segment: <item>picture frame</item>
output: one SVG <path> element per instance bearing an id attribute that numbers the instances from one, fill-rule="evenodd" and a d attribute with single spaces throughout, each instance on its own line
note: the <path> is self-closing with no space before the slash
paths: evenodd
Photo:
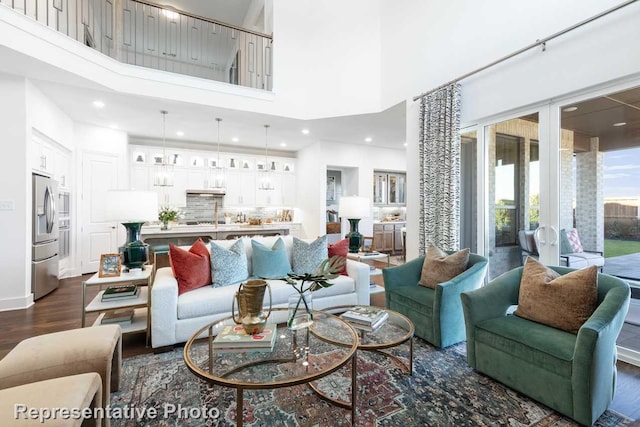
<path id="1" fill-rule="evenodd" d="M 100 278 L 113 277 L 119 277 L 121 273 L 122 260 L 120 254 L 102 254 L 100 259 L 99 270 L 98 274 Z"/>
<path id="2" fill-rule="evenodd" d="M 373 249 L 374 237 L 364 236 L 362 238 L 362 242 L 361 251 L 364 252 L 373 252 Z"/>

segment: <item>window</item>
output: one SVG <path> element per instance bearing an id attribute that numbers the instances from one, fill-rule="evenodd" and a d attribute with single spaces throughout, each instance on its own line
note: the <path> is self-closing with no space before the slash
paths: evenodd
<path id="1" fill-rule="evenodd" d="M 517 245 L 519 187 L 520 163 L 520 157 L 519 153 L 520 143 L 520 139 L 512 136 L 496 134 L 495 194 L 495 240 L 496 246 Z"/>

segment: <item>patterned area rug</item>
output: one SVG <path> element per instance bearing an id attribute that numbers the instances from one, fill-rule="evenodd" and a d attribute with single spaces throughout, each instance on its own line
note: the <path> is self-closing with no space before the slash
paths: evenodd
<path id="1" fill-rule="evenodd" d="M 411 377 L 397 360 L 375 352 L 359 352 L 358 367 L 358 399 L 356 424 L 360 426 L 559 426 L 576 426 L 574 422 L 535 402 L 476 372 L 466 364 L 465 343 L 442 350 L 434 348 L 420 339 L 414 339 L 414 372 Z M 158 412 L 155 416 L 139 418 L 113 419 L 112 426 L 235 426 L 236 408 L 236 390 L 217 386 L 209 386 L 188 371 L 182 357 L 182 347 L 169 352 L 157 355 L 144 355 L 124 360 L 123 380 L 120 391 L 111 395 L 111 408 L 156 408 Z M 249 426 L 351 426 L 350 411 L 335 406 L 319 398 L 308 386 L 302 385 L 283 389 L 244 392 L 244 423 Z M 347 368 L 332 375 L 317 385 L 338 397 L 349 396 L 350 382 Z M 608 410 L 597 422 L 595 426 L 632 426 L 631 421 Z M 407 360 L 408 344 L 397 348 L 396 355 Z M 217 408 L 207 415 L 203 408 Z M 168 418 L 163 418 L 165 411 L 172 412 Z M 183 409 L 179 413 L 174 407 Z"/>

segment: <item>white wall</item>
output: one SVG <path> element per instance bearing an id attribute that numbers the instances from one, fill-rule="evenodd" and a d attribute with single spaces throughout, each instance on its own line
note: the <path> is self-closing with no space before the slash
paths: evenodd
<path id="1" fill-rule="evenodd" d="M 298 153 L 297 170 L 299 185 L 298 197 L 299 207 L 303 212 L 303 226 L 306 236 L 311 238 L 325 234 L 326 216 L 326 171 L 330 169 L 348 171 L 342 175 L 342 183 L 343 193 L 348 190 L 349 196 L 358 195 L 372 199 L 373 189 L 373 173 L 374 169 L 404 171 L 406 167 L 406 151 L 371 147 L 360 144 L 343 144 L 325 141 L 317 141 Z M 373 218 L 367 218 L 360 221 L 358 230 L 365 235 L 373 235 Z M 343 223 L 343 233 L 349 228 Z"/>
<path id="2" fill-rule="evenodd" d="M 33 297 L 30 291 L 31 231 L 31 172 L 27 165 L 29 160 L 26 145 L 28 132 L 27 125 L 27 81 L 23 78 L 0 74 L 0 91 L 1 95 L 0 110 L 0 142 L 3 152 L 3 161 L 0 170 L 0 201 L 13 204 L 13 210 L 0 210 L 0 233 L 4 243 L 0 252 L 0 271 L 2 271 L 2 282 L 0 286 L 0 310 L 29 307 L 33 302 Z"/>

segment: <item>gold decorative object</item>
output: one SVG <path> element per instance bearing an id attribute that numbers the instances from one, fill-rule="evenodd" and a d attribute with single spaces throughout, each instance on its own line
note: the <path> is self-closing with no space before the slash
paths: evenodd
<path id="1" fill-rule="evenodd" d="M 232 314 L 234 322 L 242 325 L 247 334 L 256 334 L 262 332 L 272 309 L 272 296 L 270 287 L 266 280 L 258 279 L 249 281 L 240 284 L 239 288 L 234 297 L 232 304 Z M 269 289 L 269 295 L 270 299 L 268 313 L 266 314 L 262 311 L 265 289 Z M 238 315 L 236 317 L 235 306 L 238 301 Z"/>

